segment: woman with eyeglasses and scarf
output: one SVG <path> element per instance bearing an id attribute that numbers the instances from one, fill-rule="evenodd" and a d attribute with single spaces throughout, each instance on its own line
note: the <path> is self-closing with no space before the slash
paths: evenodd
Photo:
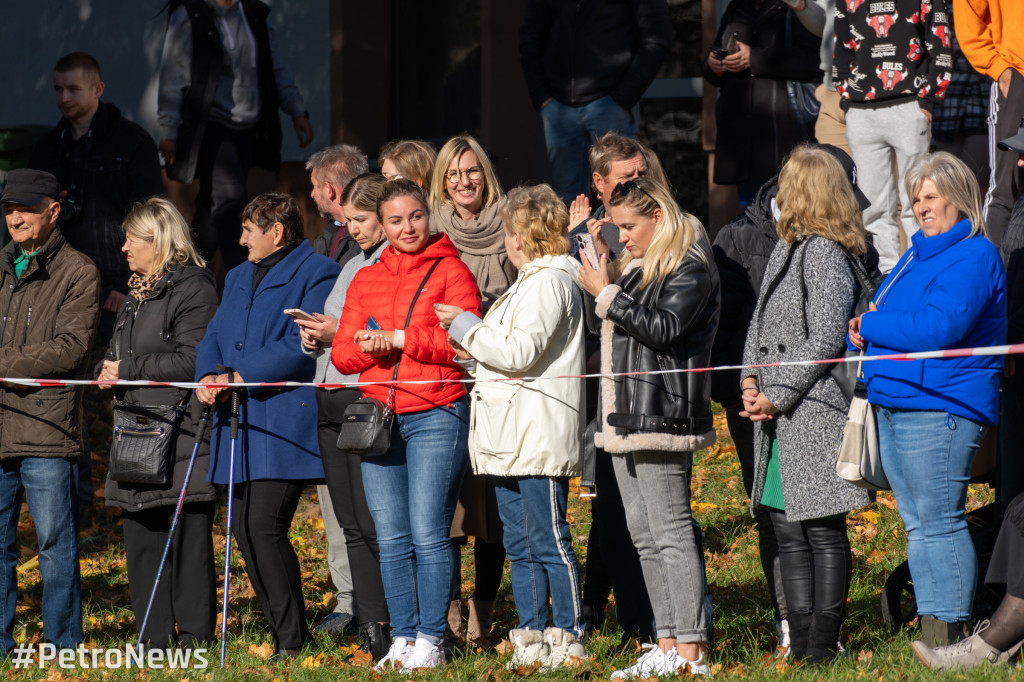
<path id="1" fill-rule="evenodd" d="M 710 674 L 706 651 L 709 634 L 703 603 L 705 574 L 690 507 L 690 481 L 693 451 L 712 445 L 716 437 L 711 414 L 709 375 L 663 372 L 708 366 L 719 316 L 720 284 L 710 245 L 700 221 L 680 209 L 666 187 L 642 176 L 617 186 L 610 199 L 610 219 L 617 225 L 624 252 L 613 264 L 602 254 L 597 270 L 583 257 L 580 272 L 581 286 L 596 299 L 592 310 L 600 320 L 602 375 L 601 384 L 597 446 L 612 454 L 615 476 L 625 502 L 627 525 L 638 551 L 655 618 L 657 645 L 644 645 L 649 650 L 632 666 L 611 674 L 616 679 L 637 679 L 681 673 Z"/>
<path id="2" fill-rule="evenodd" d="M 450 139 L 438 153 L 430 185 L 431 215 L 430 231 L 446 233 L 472 274 L 481 293 L 483 314 L 503 295 L 517 278 L 517 270 L 506 252 L 502 212 L 507 202 L 488 155 L 472 136 L 462 135 Z M 475 536 L 474 553 L 476 573 L 474 594 L 468 603 L 467 641 L 475 647 L 490 647 L 488 636 L 492 625 L 494 604 L 504 567 L 505 555 L 493 479 L 468 472 L 463 485 L 451 535 L 455 540 L 453 550 L 457 557 L 468 536 Z M 452 587 L 449 621 L 453 633 L 460 634 L 461 620 L 460 578 Z"/>

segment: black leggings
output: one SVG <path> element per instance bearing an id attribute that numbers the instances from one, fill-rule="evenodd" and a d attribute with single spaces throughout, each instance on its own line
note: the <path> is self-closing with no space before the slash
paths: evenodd
<path id="1" fill-rule="evenodd" d="M 319 421 L 318 436 L 325 476 L 336 518 L 344 533 L 353 587 L 354 606 L 360 623 L 389 623 L 389 615 L 381 575 L 378 544 L 374 522 L 367 503 L 361 472 L 361 459 L 336 447 L 340 424 L 344 409 L 351 401 L 359 397 L 359 391 L 341 390 L 333 392 L 317 390 Z"/>
<path id="2" fill-rule="evenodd" d="M 301 495 L 308 482 L 287 480 L 258 480 L 235 484 L 233 506 L 232 531 L 242 552 L 250 582 L 261 604 L 273 636 L 275 650 L 301 648 L 310 637 L 307 629 L 298 558 L 288 538 L 288 532 Z"/>
<path id="3" fill-rule="evenodd" d="M 841 620 L 850 583 L 852 570 L 852 556 L 846 528 L 846 514 L 836 517 L 789 522 L 783 512 L 772 511 L 770 515 L 778 543 L 781 574 L 787 610 L 791 614 L 823 614 Z"/>

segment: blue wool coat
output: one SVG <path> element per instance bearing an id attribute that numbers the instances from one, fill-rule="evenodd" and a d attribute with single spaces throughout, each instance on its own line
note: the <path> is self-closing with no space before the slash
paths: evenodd
<path id="1" fill-rule="evenodd" d="M 962 220 L 945 233 L 926 238 L 920 230 L 912 238 L 912 244 L 881 285 L 876 300 L 878 311 L 863 314 L 860 333 L 868 342 L 867 355 L 1002 345 L 1006 338 L 1006 274 L 997 248 L 984 236 L 969 237 L 971 222 Z M 999 375 L 1003 364 L 1002 356 L 972 357 L 910 361 L 879 361 L 862 364 L 870 402 L 884 407 L 915 410 L 941 410 L 987 424 L 998 422 Z"/>
<path id="2" fill-rule="evenodd" d="M 335 261 L 317 254 L 305 241 L 269 270 L 254 293 L 252 286 L 254 264 L 246 262 L 227 273 L 222 301 L 197 350 L 196 379 L 216 373 L 218 364 L 232 367 L 247 382 L 312 381 L 316 367 L 316 361 L 302 352 L 297 324 L 281 312 L 288 307 L 320 312 L 340 270 Z M 239 433 L 235 459 L 235 482 L 265 479 L 324 479 L 317 438 L 317 411 L 314 388 L 303 387 L 287 389 L 250 389 L 240 412 Z M 229 403 L 219 403 L 211 441 L 210 481 L 221 484 L 228 483 L 230 447 Z"/>

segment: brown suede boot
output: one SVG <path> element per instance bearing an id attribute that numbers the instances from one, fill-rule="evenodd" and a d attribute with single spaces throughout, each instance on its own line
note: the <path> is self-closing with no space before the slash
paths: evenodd
<path id="1" fill-rule="evenodd" d="M 475 648 L 489 649 L 492 645 L 489 638 L 493 623 L 494 602 L 484 602 L 471 598 L 468 602 L 469 612 L 467 626 L 467 642 Z"/>
<path id="2" fill-rule="evenodd" d="M 462 601 L 459 599 L 450 601 L 447 619 L 448 626 L 453 634 L 458 638 L 461 638 L 462 616 Z"/>

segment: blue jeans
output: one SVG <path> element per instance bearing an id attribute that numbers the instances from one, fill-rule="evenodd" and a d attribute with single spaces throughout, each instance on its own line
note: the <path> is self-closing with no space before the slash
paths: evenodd
<path id="1" fill-rule="evenodd" d="M 463 398 L 447 406 L 410 414 L 398 415 L 390 450 L 381 457 L 362 459 L 361 468 L 367 501 L 377 532 L 382 580 L 391 620 L 392 636 L 411 640 L 419 636 L 439 645 L 445 632 L 449 590 L 455 566 L 449 533 L 463 477 L 468 461 L 468 402 Z"/>
<path id="2" fill-rule="evenodd" d="M 73 648 L 83 641 L 80 576 L 78 556 L 76 512 L 77 496 L 77 466 L 75 461 L 58 458 L 27 457 L 0 460 L 0 542 L 2 546 L 0 575 L 0 655 L 4 655 L 14 647 L 13 630 L 17 598 L 17 528 L 23 496 L 27 499 L 29 510 L 34 522 L 39 548 L 39 564 L 43 585 L 42 613 L 45 640 L 61 648 Z"/>
<path id="3" fill-rule="evenodd" d="M 882 463 L 907 531 L 907 553 L 919 615 L 929 615 L 946 622 L 964 621 L 970 619 L 977 578 L 977 558 L 968 530 L 965 511 L 967 491 L 972 463 L 985 429 L 980 423 L 942 411 L 897 410 L 876 406 Z"/>
<path id="4" fill-rule="evenodd" d="M 511 563 L 510 577 L 521 629 L 541 630 L 548 626 L 549 613 L 553 611 L 553 625 L 582 639 L 584 631 L 580 577 L 572 546 L 572 539 L 567 518 L 568 478 L 536 477 L 495 477 L 495 489 L 506 551 Z"/>
<path id="5" fill-rule="evenodd" d="M 589 194 L 591 183 L 591 170 L 589 164 L 589 148 L 596 138 L 610 131 L 634 138 L 638 136 L 638 106 L 628 111 L 621 108 L 609 95 L 581 106 L 568 106 L 553 98 L 541 111 L 548 155 L 552 173 L 552 186 L 566 204 L 570 202 L 580 193 Z"/>

